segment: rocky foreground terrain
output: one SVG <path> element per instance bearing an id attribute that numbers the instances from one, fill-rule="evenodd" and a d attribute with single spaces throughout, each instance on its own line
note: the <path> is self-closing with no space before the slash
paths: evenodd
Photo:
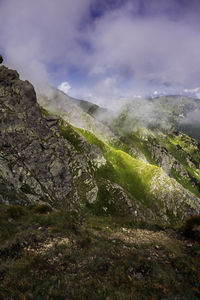
<path id="1" fill-rule="evenodd" d="M 91 103 L 74 99 L 56 90 L 50 89 L 46 92 L 38 93 L 38 100 L 33 86 L 27 81 L 21 81 L 17 72 L 1 65 L 0 70 L 0 260 L 0 298 L 5 299 L 200 299 L 199 247 L 200 177 L 200 145 L 196 135 L 188 136 L 182 121 L 189 108 L 187 99 L 176 105 L 177 110 L 170 110 L 171 105 L 164 104 L 163 118 L 154 120 L 146 124 L 134 117 L 138 105 L 127 103 L 119 113 L 112 113 Z M 163 122 L 167 123 L 171 126 L 163 126 Z"/>

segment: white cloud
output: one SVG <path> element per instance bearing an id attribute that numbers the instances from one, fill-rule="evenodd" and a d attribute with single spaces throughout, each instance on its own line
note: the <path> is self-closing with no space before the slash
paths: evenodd
<path id="1" fill-rule="evenodd" d="M 196 87 L 198 88 L 189 89 L 185 89 L 184 88 L 183 93 L 187 95 L 195 98 L 200 99 L 200 87 Z"/>
<path id="2" fill-rule="evenodd" d="M 138 80 L 143 81 L 157 82 L 161 84 L 171 85 L 182 85 L 187 84 L 192 85 L 199 82 L 200 68 L 200 58 L 199 54 L 200 46 L 200 32 L 193 26 L 186 22 L 176 21 L 158 17 L 150 18 L 133 18 L 131 14 L 122 8 L 119 12 L 111 12 L 98 20 L 95 27 L 90 33 L 89 37 L 94 49 L 93 55 L 88 58 L 88 62 L 91 72 L 95 73 L 99 72 L 100 74 L 110 72 L 117 74 L 123 74 Z"/>
<path id="3" fill-rule="evenodd" d="M 75 0 L 71 1 L 61 0 L 57 1 L 53 0 L 17 0 L 0 0 L 0 48 L 5 54 L 5 59 L 10 67 L 17 69 L 22 77 L 31 81 L 35 84 L 39 84 L 43 81 L 47 82 L 51 81 L 52 63 L 56 68 L 57 74 L 66 75 L 70 65 L 79 64 L 84 61 L 83 57 L 84 53 L 79 42 L 82 37 L 79 28 L 81 20 L 88 15 L 89 7 L 92 0 Z"/>
<path id="4" fill-rule="evenodd" d="M 140 0 L 128 0 L 118 9 L 107 11 L 94 20 L 90 16 L 90 5 L 98 6 L 98 0 L 61 0 L 57 1 L 53 0 L 0 0 L 0 47 L 5 54 L 10 66 L 18 70 L 26 79 L 31 80 L 34 84 L 43 81 L 47 81 L 51 79 L 52 63 L 56 71 L 55 77 L 67 78 L 72 67 L 85 72 L 85 78 L 93 83 L 93 92 L 100 97 L 115 98 L 124 95 L 123 82 L 128 78 L 130 84 L 128 95 L 137 93 L 136 88 L 143 90 L 143 87 L 153 84 L 156 90 L 158 85 L 178 85 L 191 88 L 198 86 L 200 75 L 200 45 L 199 12 L 200 5 L 198 0 L 182 1 L 166 0 L 154 0 L 150 1 Z M 139 14 L 142 2 L 147 14 Z M 120 79 L 122 85 L 118 84 L 119 80 L 109 80 L 114 77 Z M 170 19 L 169 12 L 178 13 Z M 102 89 L 105 89 L 104 95 L 102 95 Z M 184 5 L 178 4 L 184 2 Z"/>
<path id="5" fill-rule="evenodd" d="M 65 94 L 69 94 L 68 93 L 71 88 L 70 84 L 67 82 L 62 82 L 58 87 L 58 89 L 65 93 Z"/>
<path id="6" fill-rule="evenodd" d="M 198 88 L 190 89 L 184 89 L 184 92 L 187 93 L 196 93 L 200 91 L 200 87 L 196 87 Z"/>

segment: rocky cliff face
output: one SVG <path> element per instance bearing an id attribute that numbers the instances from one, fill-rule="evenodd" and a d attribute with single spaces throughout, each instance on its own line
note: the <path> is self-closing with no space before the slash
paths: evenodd
<path id="1" fill-rule="evenodd" d="M 99 108 L 88 103 L 69 102 L 65 107 L 65 112 L 60 113 L 55 105 L 59 105 L 58 99 L 51 99 L 51 114 L 39 106 L 33 86 L 27 81 L 21 81 L 17 72 L 1 66 L 0 71 L 0 203 L 27 205 L 37 202 L 45 202 L 56 208 L 62 208 L 70 210 L 91 209 L 95 212 L 106 214 L 130 215 L 135 219 L 146 221 L 178 222 L 188 215 L 197 214 L 200 210 L 200 203 L 198 191 L 199 183 L 199 164 L 198 143 L 193 140 L 193 148 L 186 151 L 187 146 L 178 134 L 170 136 L 141 129 L 128 135 L 121 131 L 115 122 L 115 126 L 108 125 L 99 118 L 94 117 Z M 180 144 L 182 161 L 171 151 Z M 81 116 L 84 121 L 80 124 Z M 47 102 L 43 101 L 43 106 Z"/>
<path id="2" fill-rule="evenodd" d="M 96 186 L 91 174 L 91 162 L 101 161 L 102 156 L 101 151 L 84 140 L 80 136 L 80 144 L 84 151 L 79 151 L 66 139 L 62 136 L 62 132 L 59 129 L 59 119 L 49 115 L 43 116 L 40 108 L 37 103 L 36 96 L 33 86 L 28 81 L 22 82 L 19 78 L 18 72 L 7 69 L 4 65 L 0 69 L 0 85 L 1 89 L 0 106 L 0 113 L 1 117 L 0 126 L 0 158 L 1 202 L 8 203 L 19 203 L 26 204 L 40 201 L 44 201 L 56 207 L 75 208 L 81 205 L 88 192 L 95 188 Z"/>

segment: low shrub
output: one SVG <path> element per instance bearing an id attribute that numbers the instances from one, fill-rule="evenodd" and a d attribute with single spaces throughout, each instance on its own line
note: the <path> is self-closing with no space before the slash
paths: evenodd
<path id="1" fill-rule="evenodd" d="M 200 215 L 195 215 L 186 219 L 184 224 L 181 229 L 181 230 L 185 236 L 196 240 L 200 241 Z"/>
<path id="2" fill-rule="evenodd" d="M 44 214 L 51 212 L 53 210 L 52 207 L 47 204 L 38 204 L 34 209 L 34 211 L 35 213 Z"/>
<path id="3" fill-rule="evenodd" d="M 25 215 L 26 211 L 24 207 L 19 206 L 15 205 L 16 206 L 11 206 L 7 208 L 6 213 L 8 216 L 9 217 L 13 219 L 17 219 Z"/>

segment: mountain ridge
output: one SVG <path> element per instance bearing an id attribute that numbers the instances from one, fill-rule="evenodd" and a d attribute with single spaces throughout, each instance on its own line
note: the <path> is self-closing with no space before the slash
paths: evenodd
<path id="1" fill-rule="evenodd" d="M 187 190 L 186 185 L 182 186 L 175 178 L 171 178 L 161 169 L 162 165 L 153 166 L 147 158 L 141 160 L 138 155 L 124 149 L 125 145 L 129 146 L 123 142 L 123 133 L 118 129 L 124 122 L 120 122 L 119 126 L 115 123 L 118 119 L 114 121 L 114 131 L 87 113 L 74 102 L 70 105 L 87 118 L 86 127 L 74 127 L 76 123 L 68 124 L 70 120 L 65 118 L 65 112 L 60 115 L 63 120 L 56 116 L 51 116 L 47 111 L 41 110 L 37 103 L 35 91 L 28 81 L 22 82 L 17 73 L 2 66 L 0 70 L 0 84 L 8 91 L 9 97 L 1 97 L 1 112 L 2 116 L 1 129 L 2 168 L 4 171 L 1 175 L 2 180 L 7 182 L 19 193 L 24 193 L 25 202 L 44 201 L 55 207 L 63 206 L 69 209 L 73 209 L 88 205 L 94 208 L 100 205 L 103 213 L 103 203 L 101 204 L 101 194 L 102 188 L 108 185 L 110 190 L 114 186 L 112 193 L 116 194 L 112 201 L 112 207 L 122 189 L 124 194 L 121 205 L 127 207 L 125 211 L 134 217 L 152 219 L 152 214 L 157 221 L 170 222 L 180 222 L 185 216 L 198 213 L 200 209 L 200 204 L 198 193 L 194 194 L 192 189 Z M 144 145 L 146 139 L 152 139 L 150 131 L 141 128 L 138 137 L 142 152 L 137 149 L 145 158 Z M 109 135 L 110 131 L 113 139 L 100 140 L 101 135 L 106 135 L 105 127 Z M 96 131 L 96 124 L 102 127 L 101 134 Z M 131 139 L 131 149 L 135 147 L 134 143 L 135 134 Z M 149 167 L 151 171 L 146 178 L 145 172 Z M 10 201 L 2 198 L 3 203 Z M 88 131 L 93 125 L 94 131 Z M 121 145 L 116 145 L 121 138 Z M 110 205 L 109 198 L 106 206 Z M 118 209 L 123 211 L 119 204 Z M 198 183 L 199 174 L 196 178 Z M 140 191 L 137 189 L 141 185 Z M 137 211 L 135 216 L 133 211 Z M 88 101 L 86 106 L 88 110 Z"/>
<path id="2" fill-rule="evenodd" d="M 21 81 L 16 71 L 0 66 L 0 257 L 0 299 L 169 299 L 200 299 L 199 281 L 200 275 L 199 247 L 200 203 L 199 189 L 200 176 L 199 169 L 200 157 L 198 141 L 180 132 L 145 127 L 125 111 L 107 120 L 88 114 L 88 104 L 82 108 L 75 103 L 65 102 L 65 95 L 58 101 L 58 97 L 45 98 L 43 106 L 38 104 L 34 87 L 27 81 Z M 65 109 L 58 108 L 60 101 L 65 104 Z"/>

